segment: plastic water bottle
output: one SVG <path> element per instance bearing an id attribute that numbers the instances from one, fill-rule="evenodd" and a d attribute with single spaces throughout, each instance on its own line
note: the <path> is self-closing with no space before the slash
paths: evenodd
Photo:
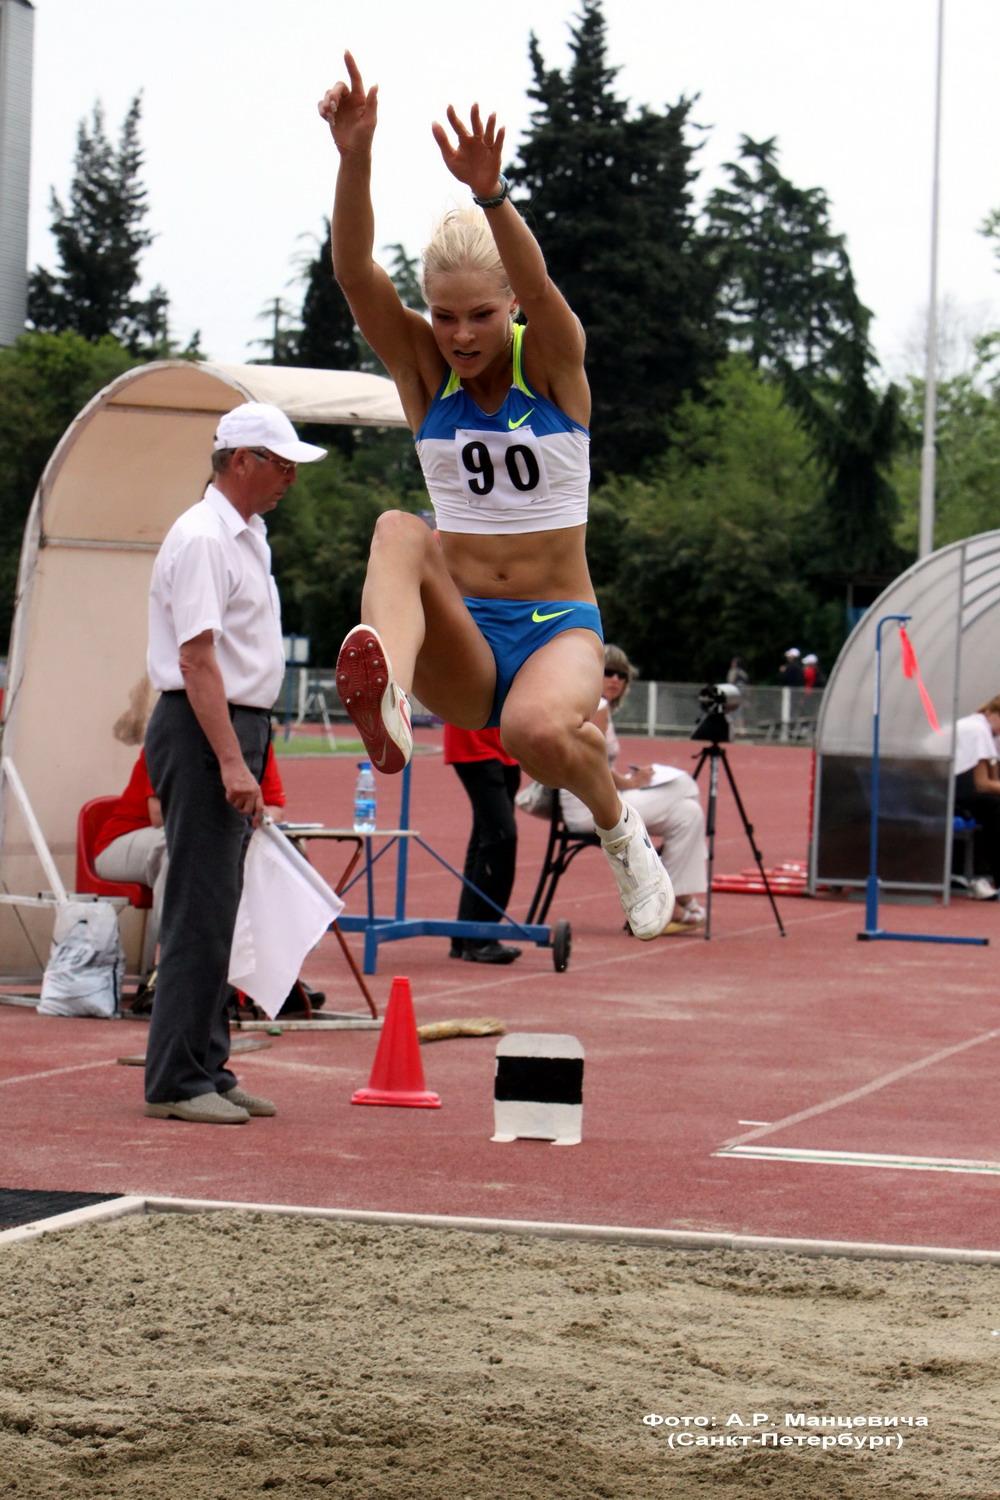
<path id="1" fill-rule="evenodd" d="M 353 823 L 354 832 L 368 834 L 376 831 L 376 795 L 374 777 L 370 761 L 362 761 L 358 763 L 359 774 L 355 785 Z"/>

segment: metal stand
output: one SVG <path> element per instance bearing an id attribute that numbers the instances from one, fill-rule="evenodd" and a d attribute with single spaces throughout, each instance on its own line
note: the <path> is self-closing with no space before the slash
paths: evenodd
<path id="1" fill-rule="evenodd" d="M 720 715 L 709 714 L 695 733 L 696 738 L 711 738 L 700 752 L 693 774 L 696 781 L 707 759 L 710 769 L 706 829 L 709 850 L 706 907 L 705 941 L 709 940 L 711 933 L 712 893 L 719 765 L 723 766 L 754 858 L 781 936 L 786 934 L 763 864 L 762 856 L 754 841 L 753 827 L 748 820 L 726 753 L 719 739 L 728 737 L 728 725 Z M 710 723 L 717 718 L 722 721 L 717 724 Z"/>
<path id="2" fill-rule="evenodd" d="M 875 697 L 873 723 L 873 750 L 870 821 L 870 851 L 869 872 L 866 884 L 865 930 L 857 934 L 858 941 L 886 940 L 961 945 L 987 946 L 988 938 L 889 932 L 878 927 L 878 901 L 880 884 L 878 874 L 879 760 L 879 746 L 882 634 L 883 626 L 893 621 L 903 625 L 913 617 L 906 615 L 885 615 L 879 619 L 876 630 L 875 673 Z"/>
<path id="3" fill-rule="evenodd" d="M 568 965 L 571 937 L 569 922 L 562 920 L 553 927 L 518 923 L 443 858 L 409 824 L 411 764 L 403 769 L 399 828 L 365 836 L 365 863 L 363 868 L 343 889 L 343 895 L 363 876 L 366 886 L 367 910 L 364 916 L 340 915 L 336 924 L 344 931 L 364 932 L 364 973 L 376 973 L 379 943 L 415 936 L 436 936 L 482 941 L 509 939 L 515 935 L 525 942 L 552 948 L 554 968 L 562 973 Z M 471 922 L 454 919 L 420 919 L 406 916 L 406 890 L 409 847 L 411 840 L 423 848 L 461 883 L 466 885 L 497 911 L 499 920 L 495 922 Z M 374 904 L 373 867 L 394 845 L 397 851 L 395 909 L 392 916 L 376 916 Z M 389 840 L 383 848 L 373 853 L 373 840 L 376 836 Z"/>

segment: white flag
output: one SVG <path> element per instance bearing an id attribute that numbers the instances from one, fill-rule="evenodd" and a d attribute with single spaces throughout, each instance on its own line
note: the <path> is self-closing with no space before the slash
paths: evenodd
<path id="1" fill-rule="evenodd" d="M 266 818 L 252 835 L 246 854 L 243 890 L 237 916 L 230 959 L 229 982 L 252 998 L 271 1019 L 277 1015 L 300 971 L 303 960 L 342 911 L 344 903 L 272 821 Z"/>

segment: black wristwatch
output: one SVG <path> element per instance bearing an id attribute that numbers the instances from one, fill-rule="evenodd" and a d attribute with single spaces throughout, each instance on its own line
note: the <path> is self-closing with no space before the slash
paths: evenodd
<path id="1" fill-rule="evenodd" d="M 473 200 L 476 205 L 484 209 L 498 208 L 509 197 L 510 189 L 508 180 L 501 174 L 499 179 L 501 187 L 500 194 L 490 198 L 481 198 L 473 194 Z"/>

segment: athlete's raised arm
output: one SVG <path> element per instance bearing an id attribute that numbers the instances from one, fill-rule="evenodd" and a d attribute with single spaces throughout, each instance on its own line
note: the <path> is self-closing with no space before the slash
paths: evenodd
<path id="1" fill-rule="evenodd" d="M 580 400 L 585 400 L 589 417 L 589 403 L 583 371 L 585 336 L 581 323 L 549 276 L 542 251 L 529 227 L 504 192 L 501 177 L 504 127 L 497 128 L 493 112 L 484 123 L 478 103 L 472 105 L 468 128 L 450 104 L 446 115 L 456 138 L 454 144 L 442 124 L 434 122 L 432 130 L 446 166 L 453 175 L 471 189 L 474 197 L 484 203 L 503 197 L 495 207 L 485 207 L 486 217 L 511 286 L 528 321 L 526 342 L 536 379 L 543 377 L 554 387 L 559 404 L 575 416 Z"/>
<path id="2" fill-rule="evenodd" d="M 440 363 L 427 322 L 417 313 L 403 305 L 389 275 L 374 259 L 374 216 L 371 199 L 372 145 L 377 122 L 378 85 L 366 89 L 356 61 L 348 50 L 344 57 L 349 81 L 340 81 L 327 91 L 317 108 L 326 121 L 340 156 L 331 231 L 334 274 L 345 295 L 362 334 L 382 360 L 397 383 L 410 425 L 418 425 L 440 378 Z"/>

